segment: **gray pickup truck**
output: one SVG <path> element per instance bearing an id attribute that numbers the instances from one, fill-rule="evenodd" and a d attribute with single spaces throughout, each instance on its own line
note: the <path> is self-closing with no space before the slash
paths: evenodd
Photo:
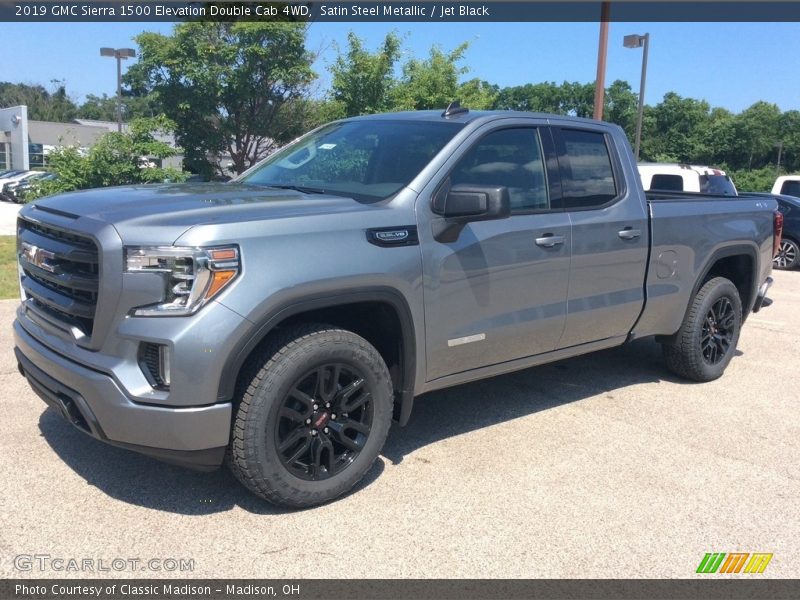
<path id="1" fill-rule="evenodd" d="M 474 112 L 451 106 L 445 111 L 386 114 L 342 120 L 312 131 L 227 184 L 144 185 L 61 194 L 25 206 L 19 214 L 18 241 L 21 302 L 14 325 L 17 361 L 34 391 L 79 429 L 100 440 L 175 463 L 208 469 L 227 462 L 244 485 L 267 501 L 294 507 L 312 506 L 340 496 L 362 478 L 379 455 L 392 421 L 407 423 L 415 396 L 434 390 L 623 344 L 635 338 L 658 336 L 669 370 L 689 379 L 702 382 L 720 377 L 732 358 L 744 319 L 765 304 L 777 237 L 776 203 L 767 198 L 645 197 L 627 139 L 617 126 L 590 120 L 515 112 Z"/>

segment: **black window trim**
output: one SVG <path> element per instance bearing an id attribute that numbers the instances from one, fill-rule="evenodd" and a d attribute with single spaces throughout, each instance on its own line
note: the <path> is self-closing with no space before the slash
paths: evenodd
<path id="1" fill-rule="evenodd" d="M 619 157 L 619 152 L 612 136 L 606 131 L 589 127 L 558 125 L 552 125 L 551 130 L 557 153 L 557 159 L 559 167 L 563 164 L 570 167 L 569 158 L 566 154 L 566 149 L 563 137 L 561 135 L 561 130 L 579 131 L 603 136 L 609 156 L 612 170 L 612 174 L 617 192 L 615 197 L 603 204 L 584 207 L 566 207 L 565 202 L 561 203 L 566 212 L 579 212 L 595 210 L 602 210 L 616 204 L 625 198 L 628 192 L 627 184 Z M 561 180 L 561 172 L 559 168 L 559 183 Z"/>
<path id="2" fill-rule="evenodd" d="M 559 213 L 564 212 L 562 200 L 562 191 L 555 143 L 549 125 L 542 123 L 508 123 L 482 132 L 478 138 L 468 145 L 449 168 L 437 186 L 431 197 L 431 203 L 445 187 L 449 187 L 451 175 L 463 158 L 488 136 L 499 131 L 514 129 L 522 129 L 537 130 L 542 153 L 544 173 L 547 180 L 546 187 L 550 208 L 546 209 L 534 209 L 512 210 L 509 217 Z"/>

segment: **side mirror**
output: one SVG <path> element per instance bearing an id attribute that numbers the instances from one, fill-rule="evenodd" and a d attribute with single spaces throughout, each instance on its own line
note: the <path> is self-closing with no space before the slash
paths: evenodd
<path id="1" fill-rule="evenodd" d="M 446 186 L 435 195 L 432 202 L 432 212 L 446 218 L 466 222 L 507 218 L 510 214 L 510 202 L 508 189 L 503 186 L 494 186 L 471 184 L 461 184 L 450 187 Z"/>

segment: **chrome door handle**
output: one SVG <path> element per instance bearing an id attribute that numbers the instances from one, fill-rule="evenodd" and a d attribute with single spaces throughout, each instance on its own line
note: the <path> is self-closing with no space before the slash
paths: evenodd
<path id="1" fill-rule="evenodd" d="M 543 247 L 550 248 L 554 247 L 558 245 L 564 244 L 565 240 L 565 236 L 546 234 L 544 236 L 536 238 L 535 242 L 537 246 Z"/>
<path id="2" fill-rule="evenodd" d="M 626 228 L 618 232 L 619 237 L 624 240 L 631 240 L 639 238 L 641 235 L 641 230 L 629 228 Z"/>

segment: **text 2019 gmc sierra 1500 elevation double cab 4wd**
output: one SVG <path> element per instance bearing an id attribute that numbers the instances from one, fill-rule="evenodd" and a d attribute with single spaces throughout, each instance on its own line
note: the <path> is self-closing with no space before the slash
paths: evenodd
<path id="1" fill-rule="evenodd" d="M 516 112 L 486 113 L 451 107 L 446 111 L 386 114 L 342 120 L 314 130 L 227 184 L 164 184 L 92 190 L 44 198 L 21 209 L 18 227 L 21 303 L 14 326 L 18 366 L 36 392 L 77 427 L 96 438 L 166 460 L 202 468 L 218 467 L 225 458 L 244 485 L 266 500 L 298 508 L 328 501 L 347 491 L 366 473 L 380 452 L 392 420 L 407 422 L 415 396 L 429 391 L 618 345 L 634 338 L 659 335 L 669 369 L 694 381 L 719 378 L 732 358 L 744 318 L 762 306 L 769 283 L 776 236 L 775 202 L 767 198 L 645 197 L 627 139 L 618 127 L 598 121 Z"/>

